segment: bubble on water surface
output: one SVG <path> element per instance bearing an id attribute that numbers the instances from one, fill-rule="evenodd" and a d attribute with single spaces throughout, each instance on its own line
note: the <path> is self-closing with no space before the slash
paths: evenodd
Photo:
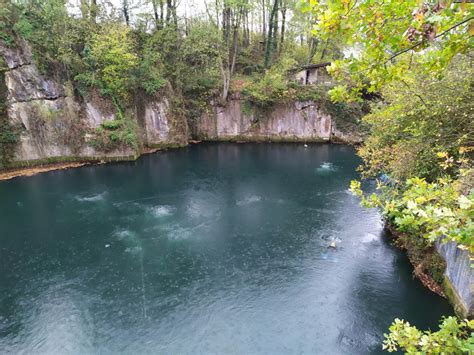
<path id="1" fill-rule="evenodd" d="M 114 232 L 114 234 L 118 240 L 130 239 L 134 239 L 136 236 L 136 234 L 130 230 L 124 229 L 125 230 L 121 230 Z"/>
<path id="2" fill-rule="evenodd" d="M 361 239 L 360 241 L 365 244 L 371 243 L 379 240 L 379 237 L 377 235 L 370 233 L 366 233 Z"/>
<path id="3" fill-rule="evenodd" d="M 75 198 L 77 201 L 84 202 L 96 202 L 104 200 L 105 196 L 106 196 L 106 192 L 102 192 L 102 193 L 90 196 L 75 196 Z"/>
<path id="4" fill-rule="evenodd" d="M 157 206 L 149 207 L 148 210 L 152 215 L 159 218 L 169 216 L 175 213 L 176 209 L 175 207 L 166 205 L 161 205 Z"/>
<path id="5" fill-rule="evenodd" d="M 259 202 L 262 200 L 262 197 L 258 195 L 250 195 L 252 196 L 247 196 L 247 197 L 241 200 L 238 200 L 236 203 L 237 206 L 243 206 Z"/>
<path id="6" fill-rule="evenodd" d="M 321 174 L 326 174 L 337 170 L 337 167 L 332 164 L 333 163 L 328 162 L 324 162 L 319 166 L 321 167 L 316 168 L 316 173 Z"/>
<path id="7" fill-rule="evenodd" d="M 140 254 L 142 251 L 143 250 L 141 246 L 136 246 L 134 247 L 127 247 L 125 250 L 126 253 L 135 254 Z"/>
<path id="8" fill-rule="evenodd" d="M 220 206 L 214 198 L 192 198 L 187 202 L 186 213 L 188 216 L 194 219 L 202 219 L 215 218 L 220 216 Z"/>
<path id="9" fill-rule="evenodd" d="M 160 230 L 165 233 L 168 239 L 177 241 L 181 240 L 185 240 L 193 238 L 194 239 L 204 234 L 204 231 L 208 231 L 208 223 L 203 222 L 196 225 L 190 226 L 184 226 L 178 223 L 169 224 L 159 227 Z"/>

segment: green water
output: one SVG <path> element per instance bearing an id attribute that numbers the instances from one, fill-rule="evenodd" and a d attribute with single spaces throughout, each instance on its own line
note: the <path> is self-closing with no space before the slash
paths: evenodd
<path id="1" fill-rule="evenodd" d="M 441 315 L 452 313 L 446 301 L 427 291 L 414 279 L 406 257 L 386 241 L 378 213 L 358 207 L 358 200 L 346 191 L 350 180 L 357 177 L 355 170 L 359 162 L 352 148 L 346 146 L 273 144 L 204 144 L 146 156 L 135 162 L 58 171 L 0 183 L 0 353 L 67 353 L 254 354 L 348 354 L 380 352 L 384 333 L 394 317 L 401 317 L 421 327 L 435 327 Z M 327 248 L 335 240 L 338 249 Z"/>

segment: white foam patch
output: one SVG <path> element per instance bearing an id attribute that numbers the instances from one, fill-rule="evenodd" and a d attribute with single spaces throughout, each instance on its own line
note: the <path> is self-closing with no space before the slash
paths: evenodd
<path id="1" fill-rule="evenodd" d="M 261 201 L 262 199 L 262 197 L 257 195 L 250 195 L 252 196 L 247 196 L 247 197 L 241 200 L 238 200 L 236 203 L 237 206 L 243 206 L 256 203 Z"/>
<path id="2" fill-rule="evenodd" d="M 220 215 L 219 209 L 214 200 L 200 199 L 191 199 L 187 205 L 186 211 L 187 215 L 193 219 L 214 218 Z"/>
<path id="3" fill-rule="evenodd" d="M 150 213 L 154 216 L 158 218 L 169 216 L 175 213 L 176 209 L 175 207 L 167 205 L 158 205 L 160 206 L 155 206 L 151 207 L 148 209 Z"/>
<path id="4" fill-rule="evenodd" d="M 206 229 L 209 224 L 203 222 L 193 226 L 183 226 L 178 223 L 169 224 L 159 227 L 159 230 L 165 234 L 168 239 L 177 241 L 190 239 L 194 239 L 200 236 L 200 235 L 207 234 Z"/>
<path id="5" fill-rule="evenodd" d="M 77 201 L 84 202 L 96 202 L 104 200 L 107 193 L 106 192 L 102 192 L 102 193 L 90 196 L 75 196 L 75 198 Z"/>
<path id="6" fill-rule="evenodd" d="M 134 239 L 136 236 L 137 235 L 133 232 L 129 230 L 121 230 L 114 233 L 114 234 L 119 241 L 129 239 Z"/>
<path id="7" fill-rule="evenodd" d="M 371 243 L 379 240 L 379 237 L 376 235 L 371 233 L 367 233 L 361 238 L 360 242 L 366 244 Z"/>
<path id="8" fill-rule="evenodd" d="M 141 246 L 136 246 L 134 247 L 127 247 L 125 250 L 126 253 L 135 254 L 140 254 L 142 251 L 143 250 Z"/>
<path id="9" fill-rule="evenodd" d="M 316 168 L 316 172 L 319 173 L 327 173 L 332 172 L 337 170 L 337 167 L 332 164 L 333 163 L 328 162 L 324 162 L 319 166 L 321 167 Z"/>

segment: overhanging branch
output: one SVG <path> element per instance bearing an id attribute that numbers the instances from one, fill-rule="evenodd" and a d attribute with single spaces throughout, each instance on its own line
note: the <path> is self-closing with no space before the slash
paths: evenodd
<path id="1" fill-rule="evenodd" d="M 420 41 L 409 47 L 394 54 L 383 63 L 384 65 L 391 61 L 395 58 L 402 54 L 414 49 L 424 43 L 424 41 Z M 434 37 L 434 39 L 444 36 L 452 30 L 474 19 L 474 16 L 466 19 L 454 25 L 448 29 Z"/>

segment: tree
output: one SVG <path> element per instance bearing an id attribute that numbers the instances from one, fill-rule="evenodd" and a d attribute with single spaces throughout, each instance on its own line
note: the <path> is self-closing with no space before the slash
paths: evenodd
<path id="1" fill-rule="evenodd" d="M 93 35 L 91 41 L 86 50 L 86 58 L 89 70 L 76 76 L 76 80 L 81 81 L 87 84 L 98 85 L 103 93 L 111 97 L 118 109 L 124 108 L 129 101 L 131 90 L 131 72 L 137 68 L 138 62 L 138 57 L 135 52 L 134 44 L 131 38 L 130 30 L 122 25 L 118 24 L 111 24 L 98 33 Z"/>
<path id="2" fill-rule="evenodd" d="M 268 32 L 267 41 L 265 47 L 265 51 L 264 68 L 268 68 L 270 64 L 272 55 L 274 52 L 276 47 L 276 43 L 278 23 L 278 18 L 279 4 L 280 0 L 274 0 L 270 16 Z"/>
<path id="3" fill-rule="evenodd" d="M 410 62 L 415 61 L 422 62 L 427 69 L 434 71 L 442 71 L 457 53 L 466 52 L 473 44 L 471 35 L 473 30 L 474 6 L 451 1 L 441 1 L 421 2 L 417 0 L 397 1 L 366 1 L 348 0 L 326 1 L 308 0 L 313 12 L 318 15 L 319 20 L 314 30 L 318 35 L 325 39 L 337 37 L 344 42 L 348 51 L 352 53 L 350 57 L 335 61 L 331 67 L 331 73 L 346 84 L 333 90 L 333 98 L 337 100 L 353 99 L 361 95 L 364 91 L 375 92 L 385 83 L 398 79 L 411 69 Z"/>

